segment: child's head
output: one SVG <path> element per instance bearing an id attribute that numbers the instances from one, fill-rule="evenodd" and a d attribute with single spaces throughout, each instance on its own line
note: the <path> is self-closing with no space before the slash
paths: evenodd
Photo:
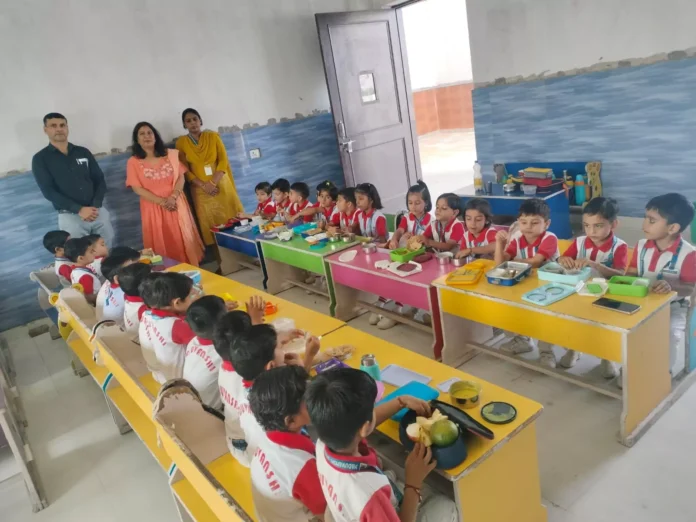
<path id="1" fill-rule="evenodd" d="M 290 187 L 290 201 L 293 203 L 300 203 L 308 199 L 310 194 L 309 188 L 307 184 L 303 182 L 295 182 Z"/>
<path id="2" fill-rule="evenodd" d="M 271 184 L 265 181 L 257 184 L 255 188 L 256 197 L 258 202 L 261 203 L 265 202 L 272 195 L 272 191 Z"/>
<path id="3" fill-rule="evenodd" d="M 57 257 L 64 257 L 64 247 L 66 242 L 70 237 L 69 233 L 61 230 L 56 230 L 54 231 L 50 231 L 46 233 L 43 239 L 43 245 L 51 254 Z"/>
<path id="4" fill-rule="evenodd" d="M 171 272 L 165 272 L 163 273 L 152 273 L 144 278 L 139 287 L 140 294 L 146 305 L 150 308 L 171 311 L 180 314 L 185 313 L 194 300 L 197 293 L 193 286 L 193 281 L 188 277 L 182 274 Z"/>
<path id="5" fill-rule="evenodd" d="M 442 223 L 447 223 L 458 216 L 460 213 L 460 197 L 453 193 L 445 193 L 438 197 L 436 204 L 435 215 L 436 219 Z"/>
<path id="6" fill-rule="evenodd" d="M 293 365 L 273 368 L 262 373 L 254 380 L 254 384 L 249 393 L 249 400 L 251 411 L 258 422 L 265 431 L 282 431 L 299 432 L 302 428 L 310 423 L 304 396 L 307 387 L 309 376 L 304 367 Z"/>
<path id="7" fill-rule="evenodd" d="M 377 394 L 377 388 L 375 382 L 366 372 L 351 368 L 339 368 L 320 374 L 309 384 L 305 397 L 307 408 L 312 425 L 316 428 L 319 438 L 331 449 L 335 451 L 345 450 L 361 439 L 367 437 L 375 428 L 374 405 Z"/>
<path id="8" fill-rule="evenodd" d="M 101 270 L 103 276 L 112 283 L 119 284 L 118 275 L 118 270 L 122 267 L 135 263 L 140 259 L 140 253 L 136 250 L 129 247 L 120 246 L 112 249 L 109 254 L 102 263 Z"/>
<path id="9" fill-rule="evenodd" d="M 198 337 L 209 340 L 213 338 L 215 328 L 219 320 L 226 312 L 226 308 L 224 300 L 218 296 L 212 295 L 208 295 L 200 298 L 195 301 L 189 306 L 186 317 L 188 323 L 192 330 Z"/>
<path id="10" fill-rule="evenodd" d="M 355 188 L 351 187 L 348 187 L 343 189 L 338 192 L 337 203 L 337 208 L 339 212 L 343 212 L 345 213 L 357 207 L 356 200 L 355 192 Z"/>
<path id="11" fill-rule="evenodd" d="M 118 284 L 126 296 L 135 297 L 140 297 L 139 287 L 141 283 L 146 277 L 152 273 L 152 266 L 149 264 L 139 263 L 138 262 L 124 266 L 117 270 Z"/>
<path id="12" fill-rule="evenodd" d="M 491 225 L 492 214 L 489 202 L 487 200 L 480 198 L 472 198 L 466 202 L 464 209 L 465 224 L 468 231 L 475 235 L 479 235 L 483 230 Z"/>
<path id="13" fill-rule="evenodd" d="M 64 252 L 65 257 L 74 263 L 79 266 L 86 266 L 93 262 L 95 258 L 95 256 L 91 241 L 86 237 L 68 239 L 65 243 Z"/>
<path id="14" fill-rule="evenodd" d="M 329 208 L 336 204 L 336 201 L 339 193 L 337 188 L 333 182 L 327 180 L 317 185 L 317 199 L 322 208 Z"/>
<path id="15" fill-rule="evenodd" d="M 533 242 L 536 238 L 540 236 L 547 230 L 550 223 L 550 210 L 546 202 L 538 198 L 532 198 L 524 201 L 520 206 L 518 221 L 520 231 L 524 235 L 528 242 Z"/>
<path id="16" fill-rule="evenodd" d="M 356 207 L 364 212 L 368 212 L 373 209 L 379 210 L 383 208 L 379 194 L 376 187 L 370 183 L 363 183 L 356 186 L 355 189 Z"/>
<path id="17" fill-rule="evenodd" d="M 655 240 L 664 239 L 668 237 L 674 237 L 683 232 L 694 219 L 694 208 L 690 202 L 682 194 L 674 193 L 670 193 L 652 198 L 646 206 L 646 211 L 643 226 L 643 230 L 647 239 Z"/>
<path id="18" fill-rule="evenodd" d="M 213 336 L 215 349 L 218 354 L 224 361 L 231 362 L 231 354 L 235 340 L 241 333 L 251 328 L 252 324 L 250 316 L 244 311 L 236 310 L 222 315 L 218 319 L 214 328 Z"/>
<path id="19" fill-rule="evenodd" d="M 253 381 L 263 372 L 272 368 L 284 365 L 284 352 L 278 341 L 277 333 L 274 327 L 268 324 L 261 324 L 222 333 L 220 325 L 216 331 L 215 344 L 217 349 L 218 339 L 224 343 L 219 349 L 226 349 L 228 359 L 236 371 L 244 380 Z M 237 327 L 246 326 L 240 322 Z M 222 355 L 223 360 L 228 360 Z"/>
<path id="20" fill-rule="evenodd" d="M 617 218 L 619 209 L 616 201 L 611 198 L 598 197 L 591 200 L 583 209 L 583 226 L 585 234 L 596 244 L 601 244 L 609 237 L 618 224 Z"/>
<path id="21" fill-rule="evenodd" d="M 408 191 L 406 198 L 407 207 L 409 212 L 419 217 L 432 210 L 432 203 L 430 194 L 427 186 L 423 181 L 419 181 L 416 185 L 411 186 Z"/>
<path id="22" fill-rule="evenodd" d="M 96 258 L 102 257 L 106 257 L 109 253 L 108 248 L 104 240 L 100 235 L 96 234 L 90 234 L 85 236 L 90 242 L 95 254 Z"/>
<path id="23" fill-rule="evenodd" d="M 271 187 L 273 198 L 276 203 L 280 203 L 284 202 L 287 198 L 290 191 L 290 184 L 288 180 L 283 178 L 280 178 L 273 183 Z"/>

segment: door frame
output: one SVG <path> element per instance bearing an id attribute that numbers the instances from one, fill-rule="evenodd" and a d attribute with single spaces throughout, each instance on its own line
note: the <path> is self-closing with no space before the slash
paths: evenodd
<path id="1" fill-rule="evenodd" d="M 396 6 L 383 9 L 337 13 L 326 13 L 316 14 L 315 18 L 320 46 L 320 52 L 324 57 L 324 49 L 331 49 L 331 43 L 328 32 L 321 31 L 322 19 L 324 14 L 332 16 L 334 23 L 341 24 L 344 18 L 346 24 L 363 21 L 370 21 L 369 14 L 386 10 L 394 10 L 396 18 L 397 39 L 399 43 L 398 54 L 402 61 L 402 67 L 404 74 L 404 83 L 406 94 L 406 102 L 408 123 L 410 131 L 410 138 L 414 155 L 415 172 L 416 180 L 422 180 L 421 162 L 413 101 L 413 95 L 411 84 L 402 14 L 399 8 L 422 0 L 416 0 L 402 3 Z M 344 154 L 339 143 L 339 134 L 338 127 L 339 121 L 345 121 L 342 113 L 338 114 L 332 100 L 341 100 L 337 82 L 330 79 L 338 77 L 333 63 L 324 61 L 325 76 L 336 137 L 337 148 L 344 173 L 344 179 L 347 186 L 356 186 L 349 154 Z M 395 55 L 397 50 L 393 50 Z"/>

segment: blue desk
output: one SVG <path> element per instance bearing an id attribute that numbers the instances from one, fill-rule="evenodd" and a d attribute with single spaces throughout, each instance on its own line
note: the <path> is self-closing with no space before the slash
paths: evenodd
<path id="1" fill-rule="evenodd" d="M 547 192 L 539 192 L 534 196 L 527 196 L 519 189 L 510 193 L 504 193 L 502 185 L 493 184 L 492 194 L 476 193 L 473 186 L 463 188 L 458 193 L 462 200 L 462 207 L 469 199 L 476 198 L 488 199 L 493 215 L 506 215 L 518 217 L 520 204 L 526 200 L 535 197 L 544 200 L 549 205 L 551 213 L 551 223 L 549 229 L 561 239 L 569 239 L 573 237 L 570 222 L 570 215 L 569 202 L 562 185 Z"/>
<path id="2" fill-rule="evenodd" d="M 260 263 L 260 267 L 264 275 L 264 287 L 265 289 L 266 272 L 263 255 L 258 239 L 264 238 L 262 234 L 256 234 L 251 231 L 239 233 L 233 229 L 214 233 L 220 257 L 220 267 L 222 275 L 227 275 L 238 271 L 244 268 L 259 269 L 259 266 L 255 262 L 257 259 Z"/>

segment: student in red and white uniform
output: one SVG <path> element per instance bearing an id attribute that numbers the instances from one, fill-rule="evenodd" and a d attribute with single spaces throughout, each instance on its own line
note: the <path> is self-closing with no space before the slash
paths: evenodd
<path id="1" fill-rule="evenodd" d="M 355 188 L 351 187 L 347 187 L 338 192 L 335 209 L 337 212 L 333 213 L 328 226 L 333 232 L 354 233 L 358 230 L 359 225 L 357 219 L 358 213 L 355 194 Z"/>
<path id="2" fill-rule="evenodd" d="M 247 304 L 249 314 L 239 311 L 230 312 L 219 320 L 214 338 L 215 347 L 223 361 L 218 380 L 221 398 L 224 406 L 225 422 L 228 447 L 233 456 L 243 465 L 248 467 L 255 452 L 259 438 L 263 435 L 263 431 L 250 410 L 248 396 L 249 390 L 258 376 L 266 370 L 289 363 L 300 364 L 299 358 L 286 356 L 282 348 L 283 338 L 279 338 L 273 326 L 262 323 L 263 319 L 263 301 L 260 297 Z M 319 340 L 312 336 L 308 341 L 304 359 L 300 362 L 306 367 L 309 367 L 320 346 Z"/>
<path id="3" fill-rule="evenodd" d="M 124 267 L 136 262 L 140 259 L 140 253 L 129 247 L 116 247 L 111 250 L 109 255 L 102 264 L 102 272 L 107 280 L 101 287 L 97 295 L 96 304 L 96 314 L 98 320 L 106 320 L 113 321 L 119 324 L 123 323 L 125 303 L 125 295 L 120 287 L 118 275 L 119 270 Z"/>
<path id="4" fill-rule="evenodd" d="M 454 256 L 459 259 L 466 258 L 468 262 L 481 258 L 492 258 L 495 252 L 496 238 L 497 231 L 492 225 L 492 216 L 490 205 L 487 200 L 480 198 L 472 198 L 465 203 L 464 214 L 465 231 L 459 246 L 459 252 Z"/>
<path id="5" fill-rule="evenodd" d="M 148 308 L 142 315 L 139 328 L 139 340 L 144 358 L 155 380 L 161 384 L 171 379 L 182 378 L 186 347 L 195 336 L 185 319 L 186 311 L 198 295 L 198 291 L 194 288 L 192 279 L 180 273 L 166 272 L 162 273 L 151 273 L 141 282 L 140 291 L 143 299 Z"/>
<path id="6" fill-rule="evenodd" d="M 423 488 L 424 479 L 435 467 L 430 449 L 417 443 L 406 461 L 405 471 L 406 483 L 401 487 L 390 480 L 381 468 L 377 454 L 367 443 L 366 438 L 374 431 L 375 427 L 388 419 L 402 408 L 408 408 L 423 416 L 430 416 L 431 408 L 427 402 L 408 396 L 401 396 L 375 407 L 377 389 L 374 380 L 362 370 L 342 368 L 320 374 L 310 384 L 305 395 L 308 413 L 319 437 L 316 447 L 317 471 L 332 520 L 336 522 L 396 522 L 422 520 L 442 522 L 454 522 L 460 520 L 456 507 L 452 501 L 436 494 L 429 495 Z"/>
<path id="7" fill-rule="evenodd" d="M 677 295 L 671 304 L 670 345 L 670 372 L 675 375 L 682 370 L 684 361 L 677 363 L 678 355 L 683 358 L 685 343 L 685 334 L 689 299 L 696 283 L 696 248 L 685 240 L 681 234 L 694 220 L 694 207 L 682 194 L 670 193 L 653 198 L 647 203 L 643 227 L 645 239 L 640 240 L 634 250 L 627 273 L 649 279 L 652 283 L 651 290 L 657 293 L 668 293 L 676 290 Z"/>
<path id="8" fill-rule="evenodd" d="M 186 349 L 183 373 L 183 378 L 190 382 L 200 395 L 203 403 L 215 409 L 222 409 L 222 404 L 218 382 L 220 368 L 222 361 L 214 346 L 213 336 L 215 327 L 218 321 L 227 311 L 227 307 L 222 298 L 214 295 L 208 295 L 197 299 L 189 308 L 186 315 L 186 320 L 196 336 L 189 343 Z"/>
<path id="9" fill-rule="evenodd" d="M 43 245 L 54 257 L 53 267 L 55 272 L 63 286 L 70 286 L 71 276 L 70 277 L 72 261 L 65 257 L 64 250 L 65 243 L 70 237 L 69 233 L 61 230 L 54 230 L 45 234 L 43 238 Z"/>
<path id="10" fill-rule="evenodd" d="M 305 522 L 325 514 L 327 504 L 319 480 L 316 464 L 314 444 L 304 430 L 310 422 L 303 396 L 310 376 L 304 368 L 297 366 L 284 366 L 271 369 L 258 375 L 249 393 L 251 411 L 265 432 L 265 436 L 261 437 L 251 463 L 252 495 L 257 516 L 260 522 Z"/>
<path id="11" fill-rule="evenodd" d="M 459 244 L 464 234 L 464 224 L 458 218 L 460 211 L 460 197 L 450 192 L 442 195 L 437 199 L 435 211 L 435 220 L 431 221 L 430 226 L 426 228 L 425 232 L 418 237 L 425 246 L 441 252 L 446 252 L 453 251 Z"/>
<path id="12" fill-rule="evenodd" d="M 271 184 L 265 181 L 257 184 L 255 188 L 255 192 L 258 203 L 256 208 L 253 214 L 249 214 L 240 212 L 237 217 L 241 219 L 250 219 L 256 216 L 260 216 L 266 219 L 272 219 L 276 213 L 276 208 L 272 193 Z"/>
<path id="13" fill-rule="evenodd" d="M 87 300 L 90 304 L 94 305 L 96 301 L 96 297 L 102 283 L 97 275 L 89 266 L 94 260 L 94 255 L 90 240 L 85 237 L 80 238 L 73 238 L 66 241 L 64 251 L 65 255 L 72 263 L 70 275 L 71 279 L 71 284 L 80 284 Z"/>
<path id="14" fill-rule="evenodd" d="M 558 260 L 559 264 L 567 269 L 581 269 L 587 266 L 592 268 L 593 276 L 608 279 L 615 275 L 624 275 L 628 262 L 628 245 L 613 233 L 618 225 L 618 214 L 619 210 L 616 201 L 610 198 L 598 197 L 591 200 L 583 209 L 583 227 L 586 234 L 575 239 Z M 567 350 L 559 363 L 563 368 L 572 368 L 580 358 L 580 353 L 573 350 Z M 618 374 L 618 368 L 616 364 L 607 360 L 601 360 L 601 373 L 607 379 L 615 378 Z"/>
<path id="15" fill-rule="evenodd" d="M 557 236 L 547 230 L 550 224 L 550 210 L 546 202 L 538 198 L 531 198 L 523 202 L 520 206 L 517 224 L 519 228 L 511 234 L 503 230 L 497 232 L 496 237 L 495 261 L 496 265 L 512 260 L 528 263 L 534 268 L 538 268 L 547 262 L 557 260 L 559 256 Z M 517 355 L 529 352 L 538 344 L 540 356 L 539 361 L 544 365 L 551 368 L 556 368 L 556 358 L 549 343 L 537 341 L 524 336 L 516 335 L 500 346 L 501 351 Z"/>
<path id="16" fill-rule="evenodd" d="M 402 216 L 394 233 L 388 244 L 388 248 L 392 249 L 396 249 L 400 247 L 403 239 L 404 243 L 413 236 L 421 236 L 430 225 L 432 220 L 431 212 L 432 210 L 432 203 L 429 191 L 425 183 L 420 181 L 415 185 L 410 187 L 406 196 L 406 200 L 408 212 Z"/>
<path id="17" fill-rule="evenodd" d="M 270 219 L 273 221 L 285 221 L 290 203 L 289 195 L 290 191 L 290 184 L 288 180 L 283 178 L 279 178 L 271 186 L 274 204 L 275 206 L 275 215 Z"/>
<path id="18" fill-rule="evenodd" d="M 386 217 L 381 211 L 383 207 L 379 194 L 376 187 L 370 183 L 358 184 L 354 191 L 358 210 L 356 217 L 359 229 L 359 234 L 364 237 L 373 239 L 377 243 L 386 243 L 388 238 L 388 233 Z"/>
<path id="19" fill-rule="evenodd" d="M 319 228 L 324 228 L 338 212 L 336 206 L 336 202 L 338 194 L 338 190 L 333 182 L 327 180 L 318 184 L 316 188 L 317 202 L 307 207 L 297 215 L 303 218 L 305 222 L 315 221 L 319 224 Z"/>
<path id="20" fill-rule="evenodd" d="M 84 236 L 91 242 L 91 246 L 94 252 L 94 261 L 90 264 L 90 268 L 95 272 L 102 282 L 105 282 L 105 277 L 102 272 L 102 263 L 109 254 L 109 250 L 103 238 L 97 234 L 89 234 L 91 235 Z"/>
<path id="21" fill-rule="evenodd" d="M 119 270 L 119 285 L 124 293 L 124 300 L 123 327 L 126 332 L 138 336 L 140 321 L 147 308 L 140 294 L 139 286 L 146 277 L 153 272 L 151 264 L 138 263 L 134 263 Z"/>
<path id="22" fill-rule="evenodd" d="M 309 188 L 307 184 L 303 182 L 296 182 L 291 185 L 290 189 L 289 198 L 290 204 L 287 210 L 287 216 L 286 221 L 289 223 L 295 223 L 301 221 L 305 223 L 313 222 L 313 215 L 310 215 L 310 211 L 313 207 L 309 200 Z"/>

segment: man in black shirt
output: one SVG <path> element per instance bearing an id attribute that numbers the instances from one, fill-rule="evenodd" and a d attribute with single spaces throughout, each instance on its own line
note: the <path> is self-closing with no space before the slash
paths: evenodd
<path id="1" fill-rule="evenodd" d="M 66 231 L 73 237 L 80 237 L 90 234 L 100 234 L 109 247 L 112 243 L 114 234 L 107 209 L 103 207 L 106 185 L 103 173 L 94 157 L 88 149 L 68 143 L 68 126 L 67 119 L 59 113 L 49 113 L 44 118 L 44 131 L 49 139 L 49 145 L 34 155 L 32 163 L 32 170 L 39 188 L 46 199 L 51 202 L 58 212 L 58 224 L 60 229 Z"/>

